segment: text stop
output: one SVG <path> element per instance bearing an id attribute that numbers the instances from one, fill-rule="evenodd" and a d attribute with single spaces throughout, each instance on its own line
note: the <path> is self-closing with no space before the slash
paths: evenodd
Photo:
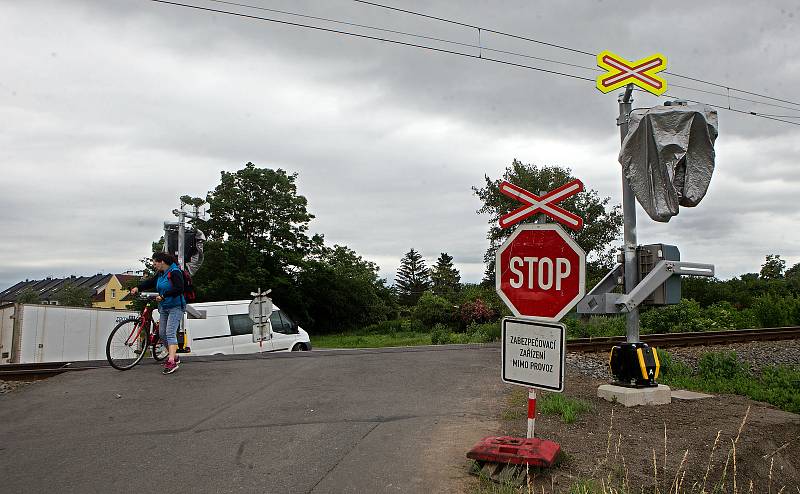
<path id="1" fill-rule="evenodd" d="M 509 282 L 512 288 L 520 288 L 524 287 L 531 290 L 537 288 L 541 290 L 561 290 L 562 281 L 570 276 L 572 269 L 569 259 L 560 257 L 554 258 L 525 256 L 527 257 L 511 257 L 509 261 L 509 268 L 512 274 Z"/>

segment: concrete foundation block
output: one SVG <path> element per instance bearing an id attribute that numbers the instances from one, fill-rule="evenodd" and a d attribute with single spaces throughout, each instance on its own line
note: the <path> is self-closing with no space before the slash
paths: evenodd
<path id="1" fill-rule="evenodd" d="M 598 397 L 602 398 L 608 401 L 619 403 L 627 407 L 642 405 L 659 405 L 671 403 L 671 391 L 669 387 L 660 384 L 656 387 L 640 388 L 632 388 L 608 384 L 599 386 L 598 391 Z"/>

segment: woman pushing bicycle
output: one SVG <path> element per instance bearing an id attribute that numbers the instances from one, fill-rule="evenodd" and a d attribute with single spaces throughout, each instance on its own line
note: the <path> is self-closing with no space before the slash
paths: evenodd
<path id="1" fill-rule="evenodd" d="M 183 295 L 184 287 L 183 273 L 176 260 L 172 255 L 164 252 L 155 252 L 152 257 L 154 268 L 158 271 L 155 276 L 144 281 L 136 287 L 129 291 L 133 296 L 140 291 L 155 288 L 158 293 L 156 299 L 159 303 L 159 312 L 160 316 L 159 331 L 161 340 L 167 343 L 169 353 L 167 361 L 164 365 L 163 374 L 170 374 L 176 370 L 181 362 L 176 353 L 178 348 L 177 331 L 186 309 L 186 302 Z"/>

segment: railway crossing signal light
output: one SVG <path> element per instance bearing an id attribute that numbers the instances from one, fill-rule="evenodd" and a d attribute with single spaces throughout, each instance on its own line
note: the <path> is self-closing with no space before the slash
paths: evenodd
<path id="1" fill-rule="evenodd" d="M 609 362 L 611 373 L 614 379 L 614 384 L 627 387 L 657 387 L 656 381 L 660 372 L 660 363 L 656 350 L 643 342 L 625 343 L 612 347 Z"/>

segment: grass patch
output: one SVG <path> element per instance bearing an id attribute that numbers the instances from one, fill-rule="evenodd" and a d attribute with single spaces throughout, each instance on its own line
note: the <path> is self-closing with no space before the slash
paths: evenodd
<path id="1" fill-rule="evenodd" d="M 352 333 L 312 336 L 312 346 L 315 348 L 376 348 L 402 346 L 408 346 L 431 345 L 431 334 L 426 332 L 406 331 L 398 331 L 392 333 L 384 334 Z"/>
<path id="2" fill-rule="evenodd" d="M 537 399 L 537 410 L 544 415 L 560 415 L 563 422 L 569 424 L 574 423 L 580 414 L 590 411 L 592 408 L 590 403 L 585 400 L 567 397 L 562 394 L 552 393 L 548 393 Z"/>
<path id="3" fill-rule="evenodd" d="M 588 401 L 567 397 L 562 394 L 554 393 L 545 393 L 537 396 L 536 411 L 544 415 L 556 415 L 561 416 L 562 421 L 567 424 L 574 423 L 580 414 L 590 411 L 592 409 L 591 405 Z M 509 421 L 516 420 L 527 416 L 528 396 L 528 388 L 516 388 L 508 395 L 507 402 L 507 406 L 501 413 L 501 419 Z"/>
<path id="4" fill-rule="evenodd" d="M 769 403 L 789 412 L 800 413 L 800 367 L 779 365 L 764 367 L 760 374 L 754 374 L 746 363 L 742 362 L 735 352 L 714 352 L 705 354 L 699 359 L 697 372 L 681 362 L 674 361 L 667 351 L 658 350 L 662 368 L 662 375 L 658 382 L 674 387 L 706 392 L 743 395 L 755 400 Z"/>

